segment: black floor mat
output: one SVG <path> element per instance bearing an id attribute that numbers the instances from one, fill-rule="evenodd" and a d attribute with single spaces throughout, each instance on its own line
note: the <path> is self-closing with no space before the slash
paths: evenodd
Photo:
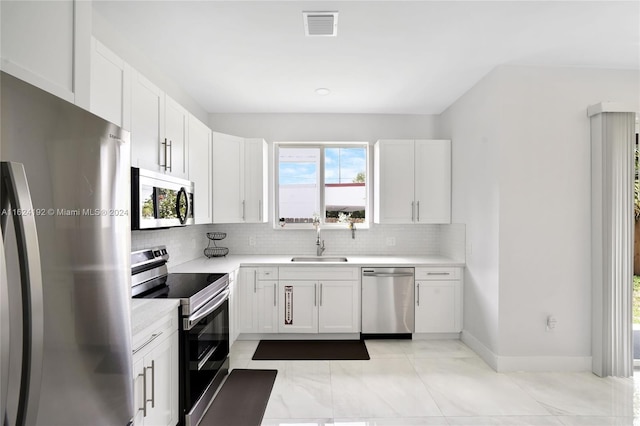
<path id="1" fill-rule="evenodd" d="M 277 370 L 264 370 L 234 369 L 228 376 L 199 425 L 204 426 L 260 426 L 277 374 Z"/>
<path id="2" fill-rule="evenodd" d="M 370 358 L 364 342 L 359 340 L 261 340 L 253 356 L 252 360 L 369 360 Z"/>

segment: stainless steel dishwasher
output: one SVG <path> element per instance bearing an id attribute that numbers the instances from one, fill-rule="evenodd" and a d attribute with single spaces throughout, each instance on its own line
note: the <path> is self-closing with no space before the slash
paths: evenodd
<path id="1" fill-rule="evenodd" d="M 414 333 L 414 268 L 378 268 L 364 267 L 362 271 L 362 331 L 362 335 L 397 335 Z"/>

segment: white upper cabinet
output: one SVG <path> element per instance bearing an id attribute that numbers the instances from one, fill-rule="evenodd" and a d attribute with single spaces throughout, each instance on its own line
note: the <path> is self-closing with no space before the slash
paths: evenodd
<path id="1" fill-rule="evenodd" d="M 266 142 L 262 139 L 247 139 L 217 132 L 213 132 L 213 223 L 261 223 L 267 221 L 267 186 L 266 172 L 267 148 Z"/>
<path id="2" fill-rule="evenodd" d="M 243 214 L 244 186 L 244 139 L 236 136 L 213 132 L 213 223 L 239 223 L 244 222 Z"/>
<path id="3" fill-rule="evenodd" d="M 374 177 L 375 181 L 375 197 L 374 222 L 379 223 L 393 223 L 402 224 L 411 223 L 434 224 L 450 223 L 451 211 L 451 146 L 449 140 L 380 140 L 375 145 Z"/>
<path id="4" fill-rule="evenodd" d="M 89 90 L 91 23 L 92 6 L 91 2 L 67 0 L 57 1 L 0 1 L 0 38 L 1 66 L 2 70 L 61 98 L 87 109 L 89 108 Z"/>
<path id="5" fill-rule="evenodd" d="M 188 133 L 189 141 L 188 145 L 189 151 L 188 160 L 189 180 L 193 181 L 195 185 L 194 218 L 196 224 L 207 224 L 212 222 L 212 201 L 211 192 L 212 170 L 212 132 L 208 127 L 193 116 L 189 116 L 189 126 Z"/>
<path id="6" fill-rule="evenodd" d="M 164 121 L 164 93 L 138 72 L 134 72 L 132 82 L 131 125 L 131 165 L 158 172 L 165 171 L 161 165 L 164 158 L 160 158 L 160 152 L 165 150 L 160 148 L 160 141 L 164 141 L 163 125 Z"/>
<path id="7" fill-rule="evenodd" d="M 267 145 L 264 139 L 246 139 L 244 145 L 245 194 L 244 199 L 244 221 L 252 223 L 263 223 L 267 221 L 267 200 L 268 192 L 266 174 L 268 169 L 267 164 L 268 158 Z"/>
<path id="8" fill-rule="evenodd" d="M 165 106 L 164 139 L 160 144 L 161 153 L 160 151 L 161 165 L 166 164 L 164 172 L 183 179 L 188 179 L 188 128 L 189 114 L 187 110 L 167 95 L 165 95 Z"/>
<path id="9" fill-rule="evenodd" d="M 187 138 L 189 114 L 184 108 L 168 96 L 160 89 L 138 72 L 133 72 L 131 104 L 131 144 L 132 148 L 131 165 L 149 170 L 168 174 L 184 179 L 188 178 L 188 147 Z"/>
<path id="10" fill-rule="evenodd" d="M 92 37 L 91 44 L 91 70 L 90 111 L 95 114 L 127 130 L 131 130 L 131 67 L 123 60 L 97 40 Z"/>

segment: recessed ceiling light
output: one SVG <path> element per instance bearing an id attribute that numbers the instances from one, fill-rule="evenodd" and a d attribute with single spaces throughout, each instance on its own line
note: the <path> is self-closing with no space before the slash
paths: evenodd
<path id="1" fill-rule="evenodd" d="M 315 90 L 316 94 L 317 94 L 321 96 L 325 96 L 331 93 L 330 89 L 326 88 L 318 88 Z"/>

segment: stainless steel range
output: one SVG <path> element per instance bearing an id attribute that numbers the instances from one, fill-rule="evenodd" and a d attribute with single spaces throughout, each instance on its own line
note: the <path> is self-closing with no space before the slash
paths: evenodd
<path id="1" fill-rule="evenodd" d="M 169 258 L 165 245 L 151 248 L 131 253 L 132 275 L 132 294 L 134 298 L 168 298 L 180 300 L 180 379 L 180 425 L 196 426 L 202 418 L 224 376 L 228 373 L 229 363 L 229 310 L 228 306 L 229 282 L 228 274 L 184 273 L 169 274 L 166 264 Z"/>

